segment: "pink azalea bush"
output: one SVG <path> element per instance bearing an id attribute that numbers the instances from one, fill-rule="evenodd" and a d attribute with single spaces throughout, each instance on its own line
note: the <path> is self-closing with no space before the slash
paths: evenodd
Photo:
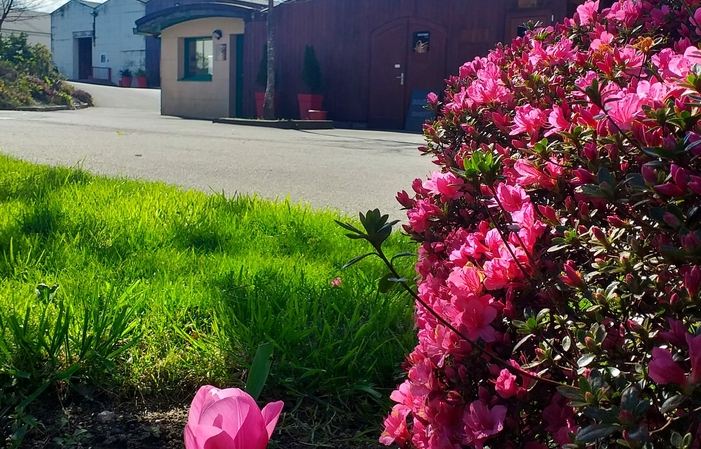
<path id="1" fill-rule="evenodd" d="M 404 363 L 407 378 L 390 397 L 396 404 L 384 423 L 381 443 L 420 448 L 514 448 L 595 447 L 606 448 L 699 447 L 701 439 L 701 87 L 701 8 L 699 0 L 622 0 L 603 10 L 595 0 L 580 5 L 574 17 L 553 27 L 539 28 L 460 67 L 460 75 L 450 79 L 441 104 L 435 94 L 428 97 L 440 118 L 424 128 L 427 144 L 421 151 L 432 156 L 439 169 L 427 180 L 415 180 L 412 195 L 402 191 L 397 198 L 408 209 L 406 231 L 419 243 L 416 321 L 419 343 Z M 390 266 L 377 241 L 370 232 L 367 238 Z M 396 276 L 388 281 L 407 283 Z"/>
<path id="2" fill-rule="evenodd" d="M 204 386 L 199 389 L 190 407 L 188 422 L 185 428 L 185 449 L 265 449 L 273 432 L 284 404 L 280 401 L 267 404 L 261 411 L 255 400 L 247 393 L 237 388 L 219 389 L 212 386 Z"/>

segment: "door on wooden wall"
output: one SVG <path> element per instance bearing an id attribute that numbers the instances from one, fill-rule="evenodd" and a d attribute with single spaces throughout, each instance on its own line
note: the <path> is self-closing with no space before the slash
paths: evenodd
<path id="1" fill-rule="evenodd" d="M 430 22 L 420 19 L 404 18 L 386 24 L 372 33 L 371 45 L 369 103 L 368 125 L 372 128 L 389 129 L 403 129 L 413 90 L 432 90 L 438 93 L 443 89 L 446 61 L 446 34 L 444 29 Z"/>
<path id="2" fill-rule="evenodd" d="M 92 38 L 78 38 L 78 79 L 84 80 L 92 78 L 92 52 L 93 48 L 92 42 Z"/>

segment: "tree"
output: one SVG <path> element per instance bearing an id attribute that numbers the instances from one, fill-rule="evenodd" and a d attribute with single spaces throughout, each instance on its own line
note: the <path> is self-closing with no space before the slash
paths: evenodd
<path id="1" fill-rule="evenodd" d="M 268 0 L 267 23 L 267 81 L 264 102 L 263 118 L 267 120 L 274 120 L 275 118 L 274 102 L 275 92 L 275 58 L 273 9 L 274 11 L 274 0 Z M 6 0 L 0 0 L 1 1 L 8 1 Z"/>
<path id="2" fill-rule="evenodd" d="M 39 0 L 0 0 L 0 31 L 5 23 L 14 22 L 31 19 L 36 16 L 34 10 L 43 3 Z"/>

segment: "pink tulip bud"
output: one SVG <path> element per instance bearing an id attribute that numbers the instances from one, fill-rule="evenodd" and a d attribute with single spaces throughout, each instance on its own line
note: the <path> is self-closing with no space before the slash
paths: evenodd
<path id="1" fill-rule="evenodd" d="M 244 447 L 252 449 L 265 449 L 273 432 L 284 404 L 280 401 L 268 404 L 261 410 L 254 399 L 247 393 L 237 388 L 221 389 L 210 386 L 204 386 L 199 389 L 192 403 L 189 414 L 188 422 L 185 428 L 185 449 L 221 449 L 239 447 Z"/>

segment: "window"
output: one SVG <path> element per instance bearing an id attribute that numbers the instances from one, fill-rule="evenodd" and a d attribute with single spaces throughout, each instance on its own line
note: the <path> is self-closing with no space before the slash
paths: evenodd
<path id="1" fill-rule="evenodd" d="M 213 45 L 212 38 L 187 38 L 185 41 L 184 57 L 185 55 L 184 74 L 183 79 L 187 80 L 206 81 L 211 81 L 213 72 Z"/>

